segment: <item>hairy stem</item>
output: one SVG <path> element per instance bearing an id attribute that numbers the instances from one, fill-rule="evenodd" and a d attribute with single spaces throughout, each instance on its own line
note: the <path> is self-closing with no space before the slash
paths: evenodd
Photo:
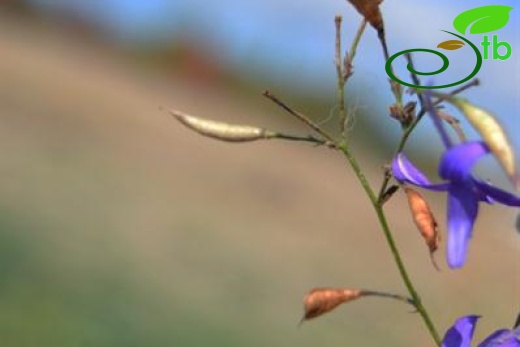
<path id="1" fill-rule="evenodd" d="M 335 47 L 335 64 L 337 77 L 336 100 L 341 135 L 345 138 L 345 129 L 346 131 L 348 121 L 345 103 L 345 88 L 346 84 L 353 73 L 353 61 L 363 34 L 367 25 L 367 21 L 363 18 L 357 30 L 349 51 L 347 53 L 344 60 L 342 56 L 342 40 L 341 35 L 342 17 L 339 15 L 335 17 L 335 28 L 336 32 Z"/>
<path id="2" fill-rule="evenodd" d="M 346 126 L 347 116 L 346 112 L 345 103 L 344 89 L 345 83 L 342 59 L 341 36 L 341 28 L 342 18 L 339 14 L 335 18 L 335 29 L 336 33 L 335 46 L 335 64 L 337 76 L 336 101 L 339 121 L 340 131 L 343 136 L 345 131 Z"/>

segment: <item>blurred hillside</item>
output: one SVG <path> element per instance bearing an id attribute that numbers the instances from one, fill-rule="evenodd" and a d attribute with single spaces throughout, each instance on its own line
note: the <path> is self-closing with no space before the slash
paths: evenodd
<path id="1" fill-rule="evenodd" d="M 87 30 L 58 25 L 25 10 L 18 12 L 0 12 L 0 278 L 0 344 L 7 347 L 30 346 L 228 346 L 349 346 L 416 346 L 418 340 L 430 341 L 419 319 L 400 304 L 375 299 L 353 303 L 324 318 L 297 328 L 303 294 L 313 287 L 328 285 L 362 287 L 405 293 L 366 198 L 340 156 L 321 148 L 273 142 L 235 146 L 197 137 L 173 121 L 160 107 L 180 109 L 201 116 L 298 132 L 304 130 L 276 108 L 211 65 L 202 74 L 203 57 L 184 59 L 195 67 L 191 73 L 188 67 L 155 68 L 89 35 Z M 457 316 L 472 312 L 485 316 L 477 332 L 479 338 L 497 327 L 510 326 L 519 306 L 520 272 L 518 258 L 519 240 L 513 232 L 514 212 L 484 206 L 471 248 L 468 267 L 456 274 L 445 269 L 439 273 L 432 268 L 425 248 L 408 217 L 405 200 L 400 195 L 387 206 L 404 258 L 441 330 Z M 381 160 L 374 160 L 373 151 L 358 144 L 353 140 L 372 181 L 379 181 Z M 429 195 L 442 224 L 444 211 L 444 197 Z M 442 265 L 443 253 L 436 255 Z"/>

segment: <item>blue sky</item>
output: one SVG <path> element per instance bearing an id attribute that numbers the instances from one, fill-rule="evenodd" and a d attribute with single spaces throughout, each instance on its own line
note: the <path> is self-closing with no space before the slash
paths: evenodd
<path id="1" fill-rule="evenodd" d="M 334 70 L 332 64 L 334 29 L 333 18 L 338 12 L 344 16 L 345 39 L 350 40 L 360 18 L 350 5 L 343 0 L 221 0 L 217 1 L 199 0 L 31 0 L 48 10 L 65 8 L 96 21 L 112 38 L 129 43 L 137 42 L 150 44 L 186 38 L 210 47 L 223 63 L 252 76 L 256 74 L 269 82 L 296 88 L 305 93 L 332 93 L 334 86 Z M 474 7 L 499 3 L 487 1 L 457 2 L 450 0 L 423 1 L 411 0 L 386 0 L 382 6 L 389 45 L 392 52 L 413 48 L 434 48 L 438 43 L 452 38 L 439 30 L 453 30 L 452 21 L 459 13 Z M 507 41 L 513 46 L 513 56 L 507 61 L 485 61 L 478 75 L 484 85 L 466 94 L 470 99 L 495 113 L 508 130 L 516 148 L 520 151 L 520 86 L 520 8 L 512 10 L 509 24 L 498 32 L 500 41 Z M 386 105 L 393 101 L 386 85 L 387 79 L 378 41 L 374 31 L 369 30 L 360 46 L 358 59 L 355 63 L 356 78 L 363 79 L 363 86 L 381 101 L 381 105 L 371 107 L 382 114 L 386 114 Z M 469 50 L 461 50 L 449 55 L 451 64 L 448 77 L 459 75 L 467 71 L 471 58 Z M 416 55 L 418 66 L 429 70 L 438 63 L 426 56 Z M 365 95 L 353 95 L 361 107 L 370 99 Z M 427 136 L 433 131 L 430 126 L 422 126 L 419 134 Z M 394 65 L 399 75 L 406 76 L 403 63 Z M 480 45 L 481 35 L 474 35 L 470 38 L 475 44 Z M 515 6 L 514 0 L 502 0 L 499 4 Z M 390 135 L 397 135 L 397 126 L 387 130 Z M 351 83 L 360 83 L 354 77 Z M 436 81 L 444 78 L 435 76 Z"/>

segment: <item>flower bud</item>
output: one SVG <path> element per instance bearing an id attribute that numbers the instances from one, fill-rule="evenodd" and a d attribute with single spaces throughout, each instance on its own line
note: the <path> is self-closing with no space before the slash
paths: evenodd
<path id="1" fill-rule="evenodd" d="M 276 133 L 268 131 L 265 129 L 256 127 L 241 125 L 236 125 L 205 119 L 194 117 L 178 111 L 171 110 L 170 113 L 180 122 L 190 129 L 204 136 L 210 137 L 218 140 L 230 142 L 246 142 L 276 137 Z"/>
<path id="2" fill-rule="evenodd" d="M 432 263 L 437 270 L 438 268 L 433 257 L 434 252 L 438 249 L 438 245 L 440 241 L 440 235 L 438 231 L 438 225 L 426 200 L 416 191 L 408 187 L 403 187 L 406 194 L 413 219 L 415 223 L 426 243 L 429 249 Z"/>
<path id="3" fill-rule="evenodd" d="M 475 106 L 463 99 L 459 98 L 453 98 L 452 102 L 465 116 L 472 125 L 480 134 L 509 177 L 514 182 L 517 178 L 515 160 L 513 150 L 511 145 L 503 128 L 494 116 L 481 108 Z"/>

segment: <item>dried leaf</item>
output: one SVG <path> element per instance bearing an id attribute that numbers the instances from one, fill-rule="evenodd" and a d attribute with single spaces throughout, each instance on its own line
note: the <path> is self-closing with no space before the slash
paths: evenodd
<path id="1" fill-rule="evenodd" d="M 357 289 L 339 288 L 315 288 L 308 294 L 306 296 L 304 300 L 304 314 L 302 321 L 311 319 L 322 315 L 331 311 L 340 305 L 347 302 L 357 299 L 362 295 L 362 291 Z"/>
<path id="2" fill-rule="evenodd" d="M 439 48 L 447 50 L 456 50 L 461 48 L 464 46 L 464 42 L 463 42 L 459 40 L 447 40 L 438 44 L 437 48 Z"/>
<path id="3" fill-rule="evenodd" d="M 510 12 L 513 8 L 513 7 L 501 5 L 491 5 L 489 6 L 484 6 L 471 9 L 459 14 L 454 20 L 453 25 L 457 31 L 464 35 L 467 29 L 471 26 L 469 34 L 483 34 L 498 30 L 505 26 L 508 22 L 510 18 Z"/>
<path id="4" fill-rule="evenodd" d="M 204 136 L 210 137 L 219 140 L 229 142 L 245 142 L 271 138 L 275 137 L 277 135 L 262 128 L 242 125 L 235 125 L 196 117 L 177 111 L 172 110 L 170 112 L 177 120 L 190 129 Z"/>
<path id="5" fill-rule="evenodd" d="M 513 152 L 513 148 L 503 128 L 494 116 L 490 113 L 480 108 L 475 106 L 461 98 L 455 98 L 450 100 L 465 116 L 475 129 L 479 132 L 483 139 L 490 148 L 493 154 L 509 177 L 513 184 L 516 184 L 518 179 L 516 168 L 515 157 Z"/>
<path id="6" fill-rule="evenodd" d="M 421 194 L 409 187 L 404 187 L 404 188 L 412 215 L 414 221 L 425 241 L 429 249 L 432 262 L 435 268 L 439 269 L 434 259 L 433 254 L 438 248 L 440 240 L 440 235 L 438 231 L 438 225 L 428 204 Z"/>

